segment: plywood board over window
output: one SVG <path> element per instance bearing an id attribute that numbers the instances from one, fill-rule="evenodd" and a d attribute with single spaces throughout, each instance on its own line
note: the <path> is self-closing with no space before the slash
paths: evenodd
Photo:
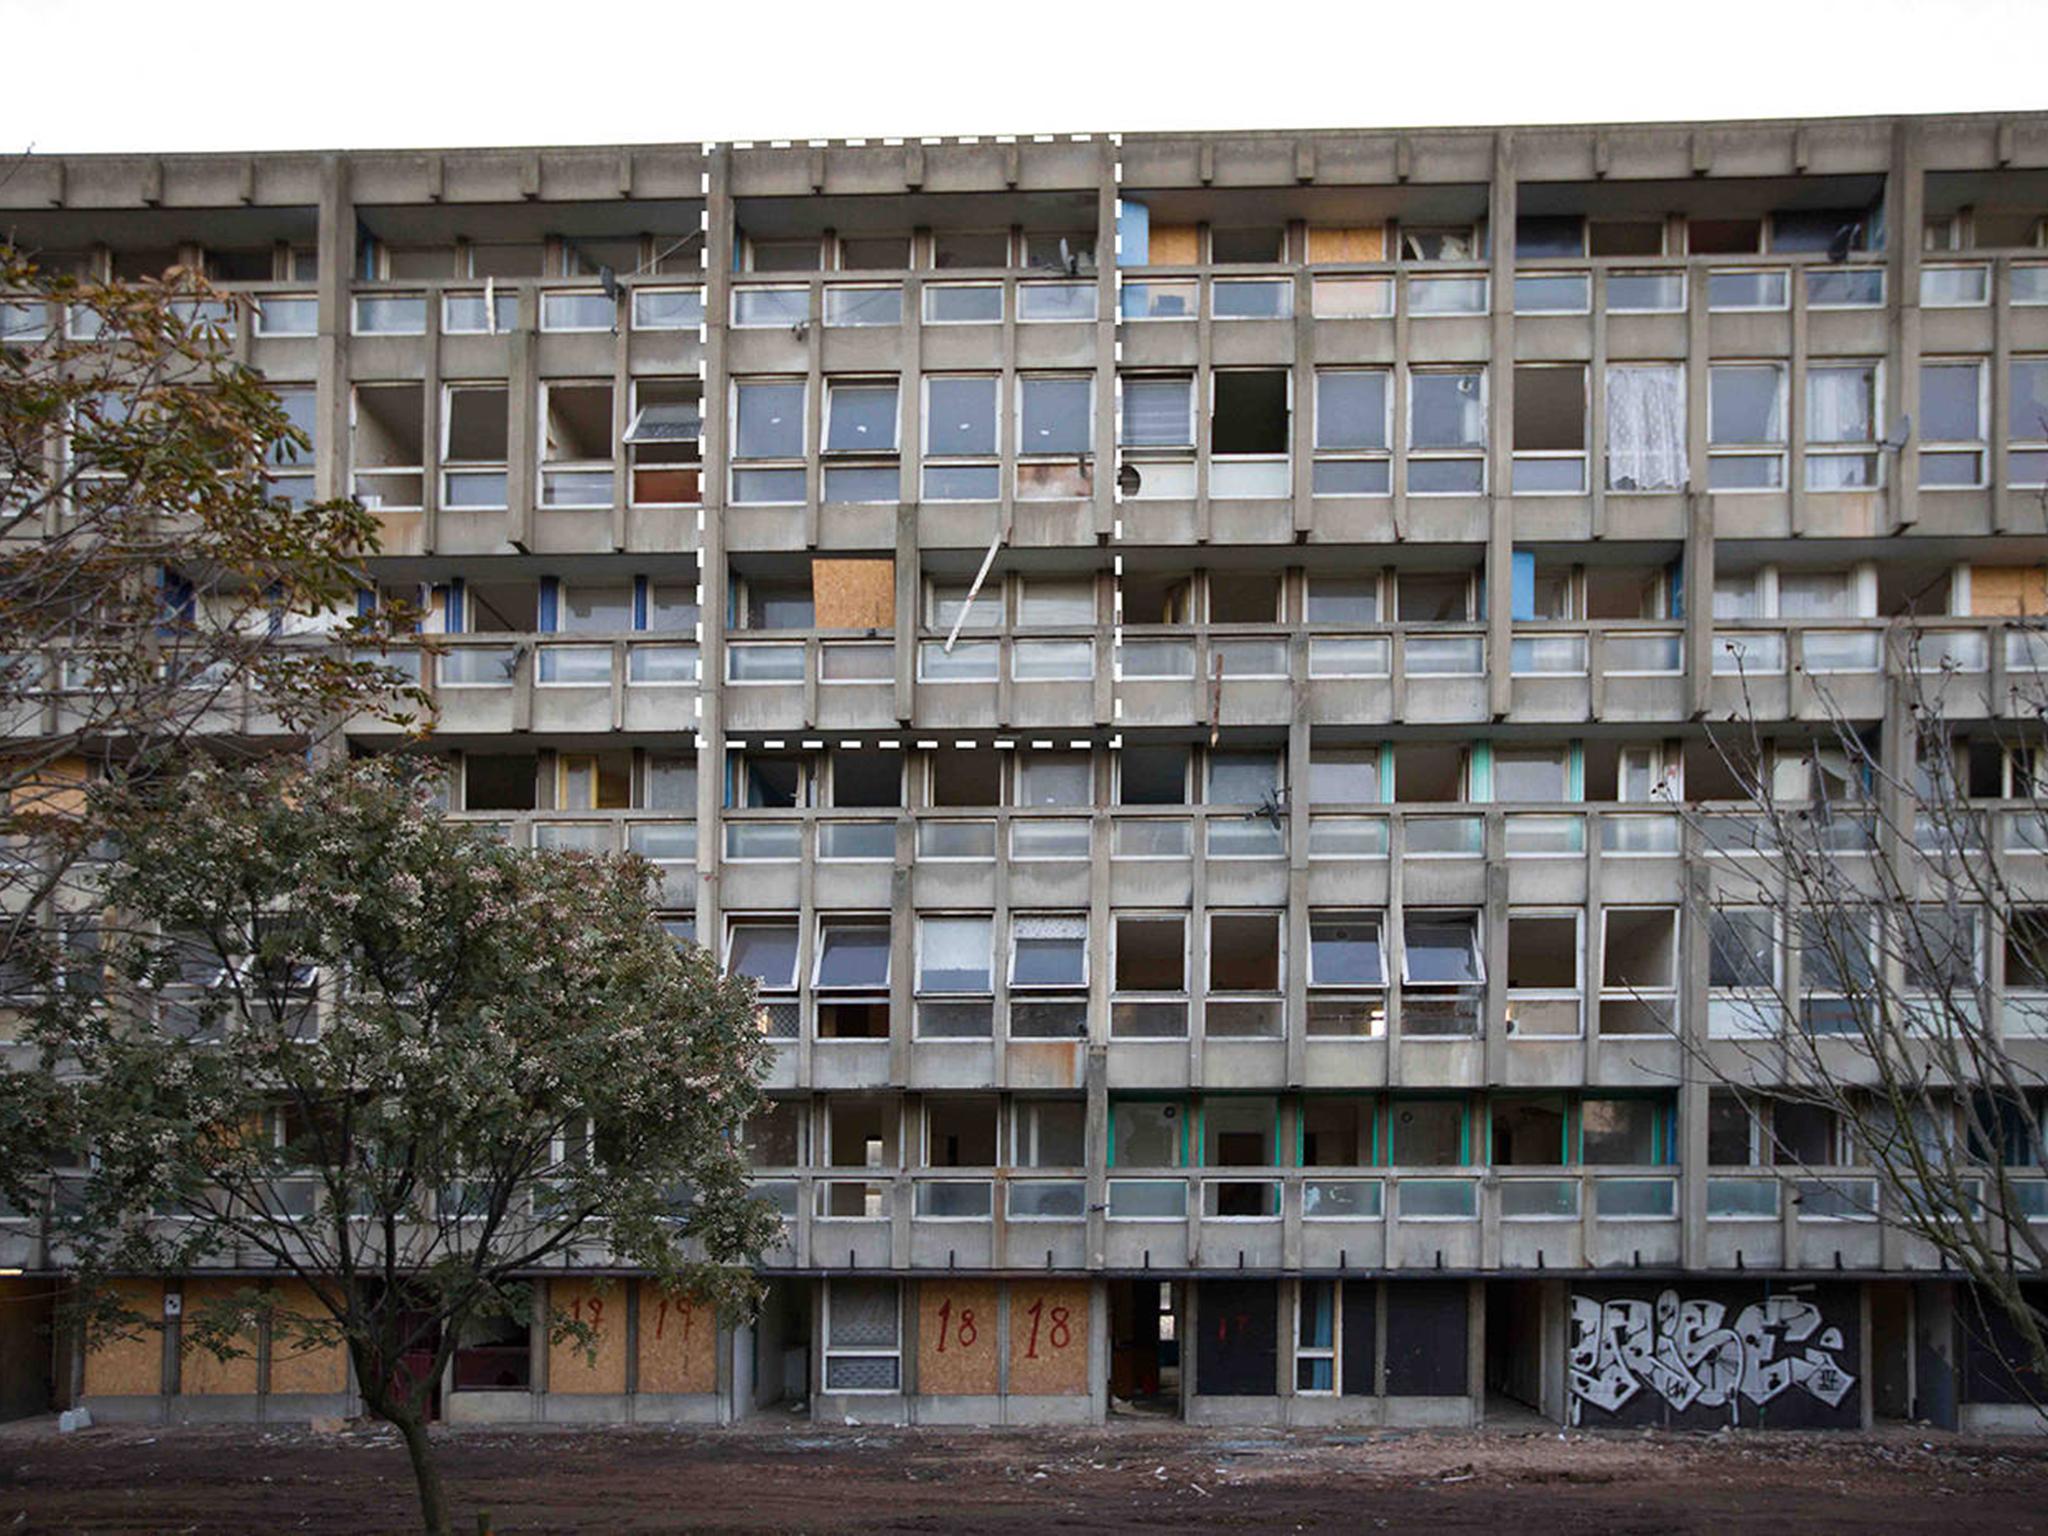
<path id="1" fill-rule="evenodd" d="M 112 1282 L 110 1288 L 121 1308 L 142 1320 L 124 1330 L 126 1337 L 103 1336 L 90 1347 L 85 1355 L 83 1392 L 88 1397 L 158 1395 L 163 1389 L 162 1282 L 154 1280 L 125 1280 Z"/>
<path id="2" fill-rule="evenodd" d="M 1308 231 L 1308 259 L 1310 263 L 1379 261 L 1385 259 L 1385 228 L 1383 224 L 1354 227 L 1330 226 L 1311 226 Z"/>
<path id="3" fill-rule="evenodd" d="M 919 1288 L 918 1391 L 924 1395 L 992 1395 L 998 1391 L 998 1296 L 994 1281 L 926 1281 Z"/>
<path id="4" fill-rule="evenodd" d="M 240 1352 L 223 1359 L 208 1348 L 194 1343 L 188 1333 L 183 1342 L 179 1387 L 182 1395 L 193 1396 L 254 1394 L 258 1389 L 259 1365 L 257 1315 L 252 1308 L 246 1327 L 236 1331 L 232 1346 Z M 233 1302 L 238 1293 L 250 1287 L 250 1282 L 231 1279 L 189 1280 L 184 1287 L 183 1310 L 187 1320 L 196 1319 L 202 1311 Z"/>
<path id="5" fill-rule="evenodd" d="M 1011 1283 L 1009 1299 L 1010 1327 L 1007 1389 L 1011 1395 L 1079 1395 L 1089 1390 L 1090 1288 L 1084 1281 L 1019 1281 Z"/>
<path id="6" fill-rule="evenodd" d="M 622 1286 L 560 1280 L 549 1282 L 550 1311 L 590 1327 L 593 1334 L 588 1346 L 573 1337 L 549 1338 L 548 1391 L 569 1394 L 615 1394 L 625 1392 L 627 1294 Z M 588 1351 L 591 1344 L 596 1348 L 594 1358 Z"/>
<path id="7" fill-rule="evenodd" d="M 9 809 L 15 815 L 77 816 L 84 812 L 90 767 L 83 757 L 67 756 L 55 759 L 30 773 L 9 789 Z"/>
<path id="8" fill-rule="evenodd" d="M 665 1294 L 657 1284 L 641 1283 L 639 1295 L 638 1334 L 638 1391 L 644 1394 L 709 1394 L 717 1387 L 717 1330 L 715 1309 Z"/>
<path id="9" fill-rule="evenodd" d="M 1148 255 L 1150 266 L 1194 266 L 1200 263 L 1199 227 L 1195 225 L 1161 225 L 1156 223 L 1150 226 Z"/>
<path id="10" fill-rule="evenodd" d="M 1973 566 L 1970 575 L 1971 613 L 1977 616 L 2048 616 L 2048 567 L 2034 566 L 1991 567 Z"/>
<path id="11" fill-rule="evenodd" d="M 812 561 L 814 623 L 820 629 L 894 630 L 895 574 L 893 559 L 819 559 Z"/>
<path id="12" fill-rule="evenodd" d="M 302 1333 L 286 1323 L 272 1324 L 268 1390 L 273 1394 L 339 1394 L 347 1389 L 346 1348 L 338 1342 L 306 1347 Z M 290 1280 L 276 1286 L 276 1312 L 319 1322 L 329 1315 L 304 1281 Z"/>

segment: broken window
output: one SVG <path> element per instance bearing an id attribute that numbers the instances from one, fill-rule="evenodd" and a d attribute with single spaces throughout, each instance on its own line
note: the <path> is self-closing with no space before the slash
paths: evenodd
<path id="1" fill-rule="evenodd" d="M 445 387 L 442 453 L 442 505 L 450 510 L 503 509 L 508 505 L 508 391 L 503 385 L 450 385 Z"/>
<path id="2" fill-rule="evenodd" d="M 1710 445 L 1709 488 L 1717 491 L 1782 489 L 1784 483 L 1785 405 L 1786 367 L 1777 363 L 1729 363 L 1710 366 L 1709 435 Z"/>
<path id="3" fill-rule="evenodd" d="M 1762 252 L 1763 220 L 1755 218 L 1711 219 L 1693 218 L 1686 221 L 1687 253 L 1694 255 L 1752 255 Z"/>
<path id="4" fill-rule="evenodd" d="M 1366 1096 L 1316 1095 L 1305 1097 L 1301 1104 L 1301 1165 L 1305 1167 L 1364 1167 L 1373 1164 L 1374 1101 Z"/>
<path id="5" fill-rule="evenodd" d="M 1806 448 L 1806 488 L 1819 491 L 1869 489 L 1878 485 L 1880 458 L 1875 449 L 1879 402 L 1877 362 L 1823 363 L 1811 363 L 1807 373 Z"/>
<path id="6" fill-rule="evenodd" d="M 1516 494 L 1581 494 L 1586 489 L 1585 456 L 1587 421 L 1585 370 L 1579 366 L 1517 366 L 1514 375 L 1513 428 L 1513 489 Z"/>
<path id="7" fill-rule="evenodd" d="M 756 1169 L 798 1168 L 804 1165 L 805 1130 L 808 1117 L 808 1103 L 797 1099 L 768 1099 L 746 1123 L 745 1133 L 750 1165 Z"/>
<path id="8" fill-rule="evenodd" d="M 1689 479 L 1684 368 L 1679 364 L 1609 365 L 1606 377 L 1607 483 L 1609 490 L 1628 492 L 1683 490 Z"/>
<path id="9" fill-rule="evenodd" d="M 472 811 L 511 811 L 534 810 L 537 805 L 537 754 L 475 754 L 465 753 L 463 757 L 463 808 Z"/>
<path id="10" fill-rule="evenodd" d="M 1113 985 L 1118 996 L 1112 1005 L 1112 1037 L 1178 1037 L 1186 1035 L 1186 919 L 1184 914 L 1116 914 L 1112 921 Z"/>
<path id="11" fill-rule="evenodd" d="M 738 807 L 750 809 L 798 809 L 810 804 L 808 761 L 800 755 L 750 751 L 740 755 L 730 780 L 733 790 L 732 801 Z"/>
<path id="12" fill-rule="evenodd" d="M 1985 403 L 1985 368 L 1978 360 L 1941 360 L 1921 363 L 1919 484 L 1924 488 L 1970 488 L 1984 484 Z"/>
<path id="13" fill-rule="evenodd" d="M 993 750 L 943 746 L 928 756 L 930 804 L 936 807 L 995 807 L 1004 803 L 1001 789 L 1004 758 Z"/>
<path id="14" fill-rule="evenodd" d="M 1468 1162 L 1467 1137 L 1467 1104 L 1461 1099 L 1396 1099 L 1389 1107 L 1388 1162 L 1395 1167 L 1427 1167 L 1462 1166 Z"/>
<path id="15" fill-rule="evenodd" d="M 1586 617 L 1591 620 L 1648 620 L 1669 618 L 1669 576 L 1665 568 L 1657 566 L 1603 565 L 1585 566 L 1583 575 Z"/>
<path id="16" fill-rule="evenodd" d="M 1270 1096 L 1208 1095 L 1202 1105 L 1203 1143 L 1203 1165 L 1213 1167 L 1246 1167 L 1269 1168 L 1277 1165 L 1278 1101 Z"/>
<path id="17" fill-rule="evenodd" d="M 585 508 L 610 507 L 612 499 L 613 421 L 613 386 L 609 383 L 551 383 L 543 383 L 542 506 L 554 508 Z"/>
<path id="18" fill-rule="evenodd" d="M 1662 1166 L 1672 1161 L 1669 1130 L 1671 1118 L 1666 1099 L 1658 1098 L 1604 1098 L 1588 1096 L 1580 1104 L 1581 1155 L 1584 1162 L 1592 1166 Z"/>
<path id="19" fill-rule="evenodd" d="M 1277 1037 L 1281 1031 L 1281 1008 L 1277 999 L 1227 997 L 1236 994 L 1277 994 L 1281 986 L 1281 914 L 1277 912 L 1218 912 L 1208 915 L 1208 986 L 1210 997 L 1205 1012 L 1205 1033 L 1218 1037 Z"/>
<path id="20" fill-rule="evenodd" d="M 1855 907 L 1804 912 L 1798 917 L 1802 997 L 1802 1022 L 1809 1032 L 1817 1034 L 1859 1034 L 1864 1027 L 1866 1003 L 1876 983 L 1877 965 L 1873 915 Z"/>
<path id="21" fill-rule="evenodd" d="M 1412 262 L 1469 261 L 1482 254 L 1474 225 L 1449 226 L 1402 226 L 1400 230 L 1400 253 L 1403 260 Z"/>
<path id="22" fill-rule="evenodd" d="M 1665 249 L 1665 227 L 1661 220 L 1595 220 L 1588 223 L 1588 254 L 1595 257 L 1661 256 Z"/>
<path id="23" fill-rule="evenodd" d="M 1586 252 L 1585 220 L 1576 215 L 1540 215 L 1519 217 L 1516 221 L 1516 258 L 1520 260 L 1583 256 Z"/>
<path id="24" fill-rule="evenodd" d="M 1506 1018 L 1508 1033 L 1517 1037 L 1575 1037 L 1581 1033 L 1582 950 L 1578 912 L 1532 912 L 1511 910 L 1508 921 Z"/>
<path id="25" fill-rule="evenodd" d="M 370 510 L 418 510 L 423 504 L 424 478 L 424 390 L 420 383 L 358 385 L 353 393 L 351 458 L 353 495 Z"/>
<path id="26" fill-rule="evenodd" d="M 1320 576 L 1310 572 L 1307 584 L 1306 615 L 1308 624 L 1367 625 L 1381 622 L 1381 579 L 1377 573 L 1360 576 Z"/>
<path id="27" fill-rule="evenodd" d="M 1012 1163 L 1019 1168 L 1077 1168 L 1086 1165 L 1086 1103 L 1079 1099 L 1025 1099 L 1014 1103 L 1012 1117 Z"/>
<path id="28" fill-rule="evenodd" d="M 1127 746 L 1116 754 L 1119 805 L 1182 805 L 1189 802 L 1188 787 L 1192 750 L 1185 745 Z"/>
<path id="29" fill-rule="evenodd" d="M 1778 1099 L 1771 1103 L 1772 1164 L 1776 1166 L 1828 1167 L 1842 1162 L 1844 1137 L 1836 1112 L 1829 1106 Z"/>
<path id="30" fill-rule="evenodd" d="M 1601 1031 L 1603 1035 L 1654 1035 L 1674 1033 L 1676 1024 L 1679 923 L 1677 908 L 1604 908 L 1603 915 Z"/>
<path id="31" fill-rule="evenodd" d="M 1210 231 L 1211 263 L 1216 264 L 1272 263 L 1286 260 L 1286 230 L 1280 226 L 1259 226 L 1247 228 L 1214 228 Z"/>
<path id="32" fill-rule="evenodd" d="M 1283 369 L 1218 369 L 1211 375 L 1211 493 L 1218 496 L 1279 496 L 1289 494 L 1289 473 L 1284 460 L 1291 450 L 1291 373 Z M 1227 463 L 1233 459 L 1263 462 Z"/>
<path id="33" fill-rule="evenodd" d="M 1536 1096 L 1496 1097 L 1491 1107 L 1490 1160 L 1497 1167 L 1558 1167 L 1573 1163 L 1567 1140 L 1568 1117 L 1563 1094 L 1547 1094 Z"/>
<path id="34" fill-rule="evenodd" d="M 1317 495 L 1385 495 L 1390 488 L 1391 372 L 1384 369 L 1319 369 L 1315 376 L 1315 396 L 1313 493 Z"/>
<path id="35" fill-rule="evenodd" d="M 2048 908 L 2032 907 L 2017 907 L 2008 912 L 2005 923 L 2004 956 L 2004 980 L 2008 989 L 2028 991 L 2048 991 Z"/>
<path id="36" fill-rule="evenodd" d="M 1467 753 L 1465 747 L 1452 743 L 1403 742 L 1396 746 L 1394 756 L 1394 799 L 1401 803 L 1433 803 L 1460 802 L 1466 799 Z"/>
<path id="37" fill-rule="evenodd" d="M 632 587 L 623 585 L 602 585 L 577 582 L 559 586 L 557 590 L 557 632 L 575 634 L 614 634 L 631 630 L 633 626 L 634 594 Z"/>
<path id="38" fill-rule="evenodd" d="M 701 386 L 697 380 L 665 379 L 635 379 L 632 385 L 632 414 L 624 440 L 630 449 L 631 499 L 635 505 L 691 505 L 701 500 Z"/>
<path id="39" fill-rule="evenodd" d="M 1208 756 L 1208 803 L 1226 805 L 1256 805 L 1277 800 L 1282 784 L 1282 763 L 1279 754 L 1273 752 L 1213 751 Z"/>
<path id="40" fill-rule="evenodd" d="M 927 1097 L 925 1101 L 925 1166 L 937 1168 L 989 1168 L 997 1164 L 996 1100 L 986 1097 Z"/>
<path id="41" fill-rule="evenodd" d="M 1751 1167 L 1759 1162 L 1759 1128 L 1755 1116 L 1740 1094 L 1730 1089 L 1709 1089 L 1708 1110 L 1708 1164 L 1719 1167 Z"/>
<path id="42" fill-rule="evenodd" d="M 1183 1104 L 1170 1100 L 1120 1099 L 1110 1103 L 1111 1136 L 1110 1165 L 1114 1167 L 1177 1168 L 1186 1164 L 1186 1117 Z"/>
<path id="43" fill-rule="evenodd" d="M 1485 491 L 1486 404 L 1483 369 L 1431 369 L 1411 371 L 1409 379 L 1410 394 L 1408 488 L 1412 494 L 1479 494 Z"/>
<path id="44" fill-rule="evenodd" d="M 1227 577 L 1211 572 L 1207 582 L 1208 618 L 1212 624 L 1272 624 L 1279 618 L 1282 595 L 1282 580 L 1279 572 L 1233 571 Z"/>

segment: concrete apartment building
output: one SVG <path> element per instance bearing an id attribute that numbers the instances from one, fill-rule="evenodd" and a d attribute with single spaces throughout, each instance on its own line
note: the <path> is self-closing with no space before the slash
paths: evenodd
<path id="1" fill-rule="evenodd" d="M 1133 1404 L 1207 1423 L 1474 1424 L 1509 1404 L 1569 1423 L 1852 1427 L 1892 1416 L 1994 1426 L 2017 1414 L 1933 1255 L 1774 1158 L 1840 1163 L 1838 1127 L 1731 1118 L 1712 1081 L 1732 997 L 1694 898 L 1714 862 L 1674 802 L 1735 798 L 1707 734 L 1751 693 L 1769 734 L 1795 744 L 1823 727 L 1812 674 L 1880 728 L 1893 704 L 1886 631 L 1920 625 L 1999 712 L 2013 614 L 2042 611 L 2048 555 L 2048 114 L 1657 125 L 29 159 L 0 183 L 0 229 L 81 269 L 134 276 L 183 260 L 251 298 L 236 337 L 317 439 L 302 491 L 363 497 L 385 526 L 379 582 L 425 602 L 449 810 L 524 846 L 637 850 L 663 868 L 670 926 L 758 979 L 777 1057 L 754 1161 L 788 1222 L 758 1323 L 725 1331 L 621 1277 L 604 1295 L 619 1325 L 594 1363 L 534 1327 L 466 1341 L 437 1404 L 449 1420 L 733 1419 L 764 1412 L 919 1422 L 1093 1421 Z M 173 1331 L 56 1364 L 63 1390 L 105 1417 L 290 1417 L 350 1405 L 342 1360 L 179 1358 Z M 46 1270 L 45 1237 L 28 1218 L 0 1224 L 0 1265 Z M 2011 1035 L 2037 1028 L 1999 948 L 1985 947 Z M 589 1254 L 542 1278 L 560 1307 L 595 1292 Z M 143 1307 L 246 1275 L 135 1283 Z M 1995 850 L 2048 897 L 2039 848 Z"/>

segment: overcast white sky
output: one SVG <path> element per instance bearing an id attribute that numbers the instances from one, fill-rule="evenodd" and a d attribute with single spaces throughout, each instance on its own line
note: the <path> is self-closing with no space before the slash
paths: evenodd
<path id="1" fill-rule="evenodd" d="M 0 152 L 495 145 L 1269 127 L 1403 126 L 2028 109 L 2048 105 L 2048 0 L 1548 0 L 1337 0 L 1178 1 L 1030 0 L 1002 5 L 983 0 L 704 0 L 459 4 L 449 0 L 197 0 L 0 0 L 0 44 L 9 60 L 0 101 Z"/>

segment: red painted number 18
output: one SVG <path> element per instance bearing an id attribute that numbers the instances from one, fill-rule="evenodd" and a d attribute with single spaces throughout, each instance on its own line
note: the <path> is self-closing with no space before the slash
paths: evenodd
<path id="1" fill-rule="evenodd" d="M 943 1301 L 938 1311 L 940 1331 L 937 1349 L 941 1353 L 946 1352 L 950 1327 L 954 1344 L 960 1348 L 972 1348 L 977 1341 L 978 1333 L 974 1311 L 970 1308 L 961 1309 L 958 1316 L 957 1328 L 953 1326 L 952 1302 L 949 1296 Z"/>
<path id="2" fill-rule="evenodd" d="M 1070 1310 L 1065 1306 L 1055 1306 L 1050 1311 L 1050 1327 L 1046 1333 L 1046 1342 L 1051 1349 L 1065 1349 L 1071 1343 Z M 1037 1359 L 1044 1302 L 1040 1297 L 1025 1311 L 1030 1320 L 1030 1329 L 1024 1359 Z"/>

